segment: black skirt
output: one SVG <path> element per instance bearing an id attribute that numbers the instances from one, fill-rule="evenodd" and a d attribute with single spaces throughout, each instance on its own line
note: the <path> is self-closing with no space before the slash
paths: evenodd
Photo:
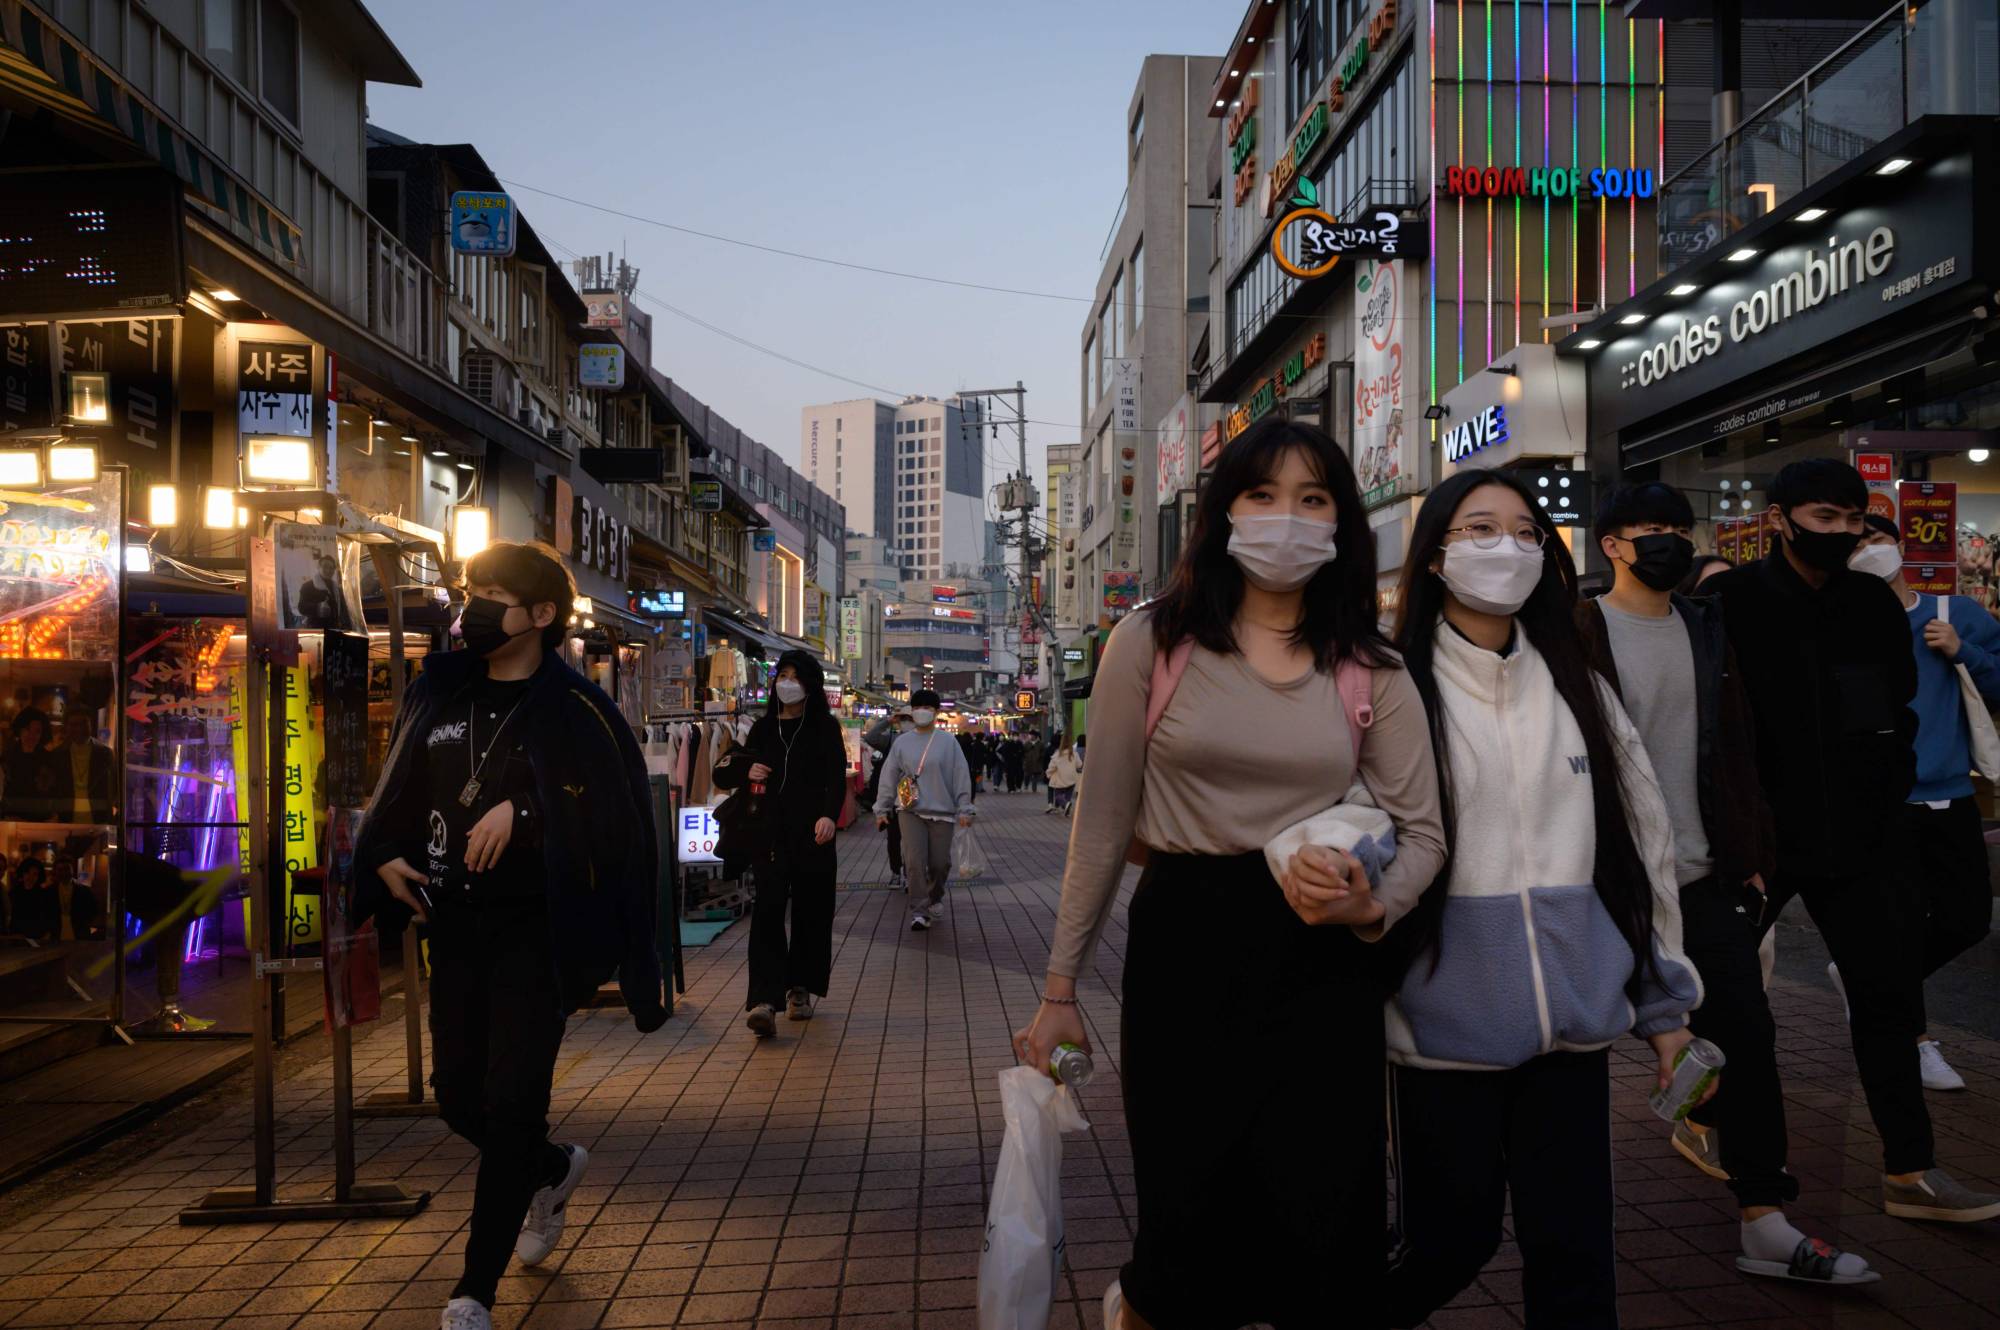
<path id="1" fill-rule="evenodd" d="M 1123 987 L 1121 1070 L 1139 1213 L 1132 1259 L 1121 1272 L 1122 1292 L 1133 1309 L 1158 1330 L 1232 1330 L 1260 1320 L 1284 1330 L 1335 1325 L 1360 1330 L 1381 1325 L 1380 1294 L 1386 1259 L 1383 991 L 1368 947 L 1343 926 L 1309 927 L 1291 910 L 1260 853 L 1223 857 L 1154 854 L 1131 901 Z"/>

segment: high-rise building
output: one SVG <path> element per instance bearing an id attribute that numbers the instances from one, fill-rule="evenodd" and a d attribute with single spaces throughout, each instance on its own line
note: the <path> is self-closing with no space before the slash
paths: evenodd
<path id="1" fill-rule="evenodd" d="M 882 538 L 916 578 L 940 578 L 953 571 L 976 576 L 993 560 L 986 477 L 987 414 L 981 400 L 917 396 L 892 405 L 867 398 L 807 407 L 802 411 L 801 469 L 814 485 L 845 505 L 853 530 Z"/>
<path id="2" fill-rule="evenodd" d="M 1088 475 L 1081 470 L 1081 445 L 1070 443 L 1047 447 L 1047 484 L 1044 488 L 1050 551 L 1043 575 L 1052 624 L 1059 629 L 1073 629 L 1080 626 L 1076 577 L 1081 493 Z"/>

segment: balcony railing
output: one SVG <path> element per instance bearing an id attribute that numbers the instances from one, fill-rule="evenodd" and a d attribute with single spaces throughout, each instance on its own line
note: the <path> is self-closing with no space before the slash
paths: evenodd
<path id="1" fill-rule="evenodd" d="M 1921 8 L 1892 8 L 1662 185 L 1659 206 L 1660 266 L 1663 275 L 1723 242 L 1728 236 L 1926 114 L 1994 115 L 2000 106 L 2000 0 L 1935 0 Z"/>
<path id="2" fill-rule="evenodd" d="M 80 59 L 100 65 L 125 98 L 176 128 L 231 174 L 231 196 L 251 200 L 299 231 L 297 245 L 273 240 L 279 229 L 254 224 L 255 209 L 219 207 L 207 180 L 187 193 L 200 215 L 257 251 L 338 311 L 430 369 L 442 365 L 443 286 L 424 263 L 373 220 L 347 187 L 311 162 L 297 133 L 185 43 L 139 0 L 27 0 L 24 8 L 81 45 Z M 365 162 L 365 151 L 357 140 L 356 162 Z M 86 82 L 98 71 L 83 71 Z"/>

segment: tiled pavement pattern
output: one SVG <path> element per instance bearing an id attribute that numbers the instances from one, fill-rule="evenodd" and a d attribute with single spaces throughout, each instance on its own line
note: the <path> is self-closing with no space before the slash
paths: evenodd
<path id="1" fill-rule="evenodd" d="M 557 1136 L 588 1145 L 594 1161 L 561 1247 L 544 1269 L 509 1274 L 495 1321 L 504 1326 L 971 1327 L 984 1192 L 1001 1137 L 993 1073 L 1008 1061 L 1008 1032 L 1030 1014 L 1052 915 L 1067 823 L 1042 816 L 1039 795 L 981 799 L 998 885 L 955 890 L 945 922 L 929 935 L 910 935 L 898 893 L 844 891 L 837 921 L 836 990 L 810 1025 L 781 1024 L 781 1038 L 758 1048 L 739 1024 L 747 924 L 689 956 L 690 994 L 664 1031 L 641 1038 L 621 1013 L 588 1013 L 573 1020 L 556 1091 Z M 361 1124 L 362 1175 L 438 1191 L 429 1211 L 409 1221 L 183 1229 L 176 1211 L 215 1185 L 247 1180 L 247 1084 L 239 1081 L 208 1097 L 212 1112 L 175 1143 L 29 1213 L 9 1212 L 0 1231 L 0 1326 L 432 1327 L 454 1277 L 471 1195 L 473 1154 L 432 1119 Z M 1873 1205 L 1877 1154 L 1830 993 L 1789 985 L 1778 991 L 1803 1215 L 1815 1230 L 1867 1252 L 1889 1278 L 1856 1295 L 1745 1281 L 1731 1268 L 1735 1219 L 1725 1192 L 1674 1157 L 1641 1099 L 1647 1068 L 1631 1043 L 1616 1063 L 1624 1326 L 2000 1327 L 2000 1224 L 1968 1232 L 1889 1221 Z M 1097 1296 L 1127 1249 L 1132 1194 L 1113 1057 L 1122 914 L 1083 995 L 1100 1051 L 1100 1078 L 1083 1097 L 1095 1130 L 1070 1142 L 1065 1183 L 1073 1300 L 1058 1305 L 1054 1326 L 1098 1326 Z M 1969 1181 L 2000 1182 L 2000 1044 L 1944 1033 L 1972 1092 L 1934 1098 L 1943 1161 Z M 328 1178 L 329 1069 L 320 1062 L 280 1085 L 283 1179 L 296 1195 Z M 1516 1326 L 1519 1260 L 1508 1249 L 1436 1327 Z M 391 1024 L 357 1040 L 357 1082 L 364 1093 L 401 1077 L 401 1029 Z M 843 881 L 880 884 L 886 873 L 881 838 L 864 826 L 842 836 Z"/>

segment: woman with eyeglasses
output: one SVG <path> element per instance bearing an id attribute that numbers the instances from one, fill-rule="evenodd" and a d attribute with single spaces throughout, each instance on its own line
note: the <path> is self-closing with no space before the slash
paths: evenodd
<path id="1" fill-rule="evenodd" d="M 1400 587 L 1396 642 L 1427 709 L 1447 838 L 1447 863 L 1397 932 L 1410 960 L 1387 1010 L 1392 1146 L 1398 1187 L 1397 1239 L 1388 1280 L 1389 1325 L 1416 1326 L 1470 1284 L 1498 1248 L 1508 1196 L 1524 1265 L 1525 1318 L 1530 1326 L 1616 1326 L 1609 1046 L 1629 1031 L 1653 1045 L 1663 1086 L 1689 1037 L 1685 1016 L 1700 1000 L 1699 979 L 1683 954 L 1670 820 L 1637 732 L 1606 683 L 1591 670 L 1573 623 L 1576 571 L 1550 520 L 1511 472 L 1461 471 L 1430 491 L 1418 515 Z"/>

